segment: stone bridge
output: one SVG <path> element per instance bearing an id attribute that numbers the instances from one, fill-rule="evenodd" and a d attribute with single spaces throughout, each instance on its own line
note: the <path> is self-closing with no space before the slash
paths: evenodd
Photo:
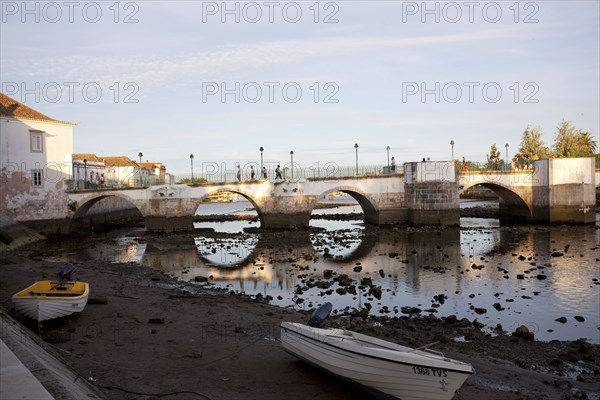
<path id="1" fill-rule="evenodd" d="M 498 171 L 467 171 L 460 174 L 459 179 L 459 187 L 462 191 L 479 184 L 494 191 L 500 198 L 500 219 L 532 222 L 549 223 L 595 223 L 596 187 L 600 186 L 600 171 L 595 171 L 595 158 L 564 158 L 535 161 L 532 169 L 528 170 Z"/>
<path id="2" fill-rule="evenodd" d="M 308 226 L 311 214 L 317 203 L 326 195 L 333 192 L 344 192 L 355 198 L 362 208 L 366 223 L 381 225 L 407 224 L 414 225 L 459 225 L 459 193 L 475 185 L 483 185 L 495 191 L 499 197 L 502 217 L 542 223 L 595 223 L 595 186 L 599 180 L 596 176 L 593 158 L 579 159 L 560 159 L 536 161 L 533 170 L 521 171 L 468 172 L 457 175 L 453 162 L 417 162 L 405 163 L 400 174 L 345 177 L 341 178 L 243 182 L 199 185 L 193 187 L 186 185 L 154 186 L 143 189 L 103 190 L 69 192 L 69 201 L 77 207 L 72 216 L 73 223 L 82 219 L 93 205 L 107 197 L 114 196 L 124 199 L 136 207 L 143 215 L 147 231 L 166 232 L 193 229 L 193 218 L 198 207 L 208 196 L 218 193 L 229 192 L 241 195 L 250 201 L 257 211 L 263 229 L 290 229 Z"/>

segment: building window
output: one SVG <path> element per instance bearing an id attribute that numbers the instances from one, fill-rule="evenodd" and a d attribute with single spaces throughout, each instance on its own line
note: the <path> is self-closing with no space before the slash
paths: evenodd
<path id="1" fill-rule="evenodd" d="M 30 146 L 31 152 L 36 153 L 43 153 L 43 132 L 39 131 L 30 131 Z"/>
<path id="2" fill-rule="evenodd" d="M 32 186 L 35 187 L 42 187 L 42 170 L 32 170 L 31 172 L 32 182 Z"/>

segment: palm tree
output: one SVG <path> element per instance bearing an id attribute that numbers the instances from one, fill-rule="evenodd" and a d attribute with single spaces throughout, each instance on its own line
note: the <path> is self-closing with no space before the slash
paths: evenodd
<path id="1" fill-rule="evenodd" d="M 597 143 L 592 135 L 588 132 L 580 132 L 578 137 L 578 141 L 580 156 L 591 156 L 595 154 L 597 147 Z"/>

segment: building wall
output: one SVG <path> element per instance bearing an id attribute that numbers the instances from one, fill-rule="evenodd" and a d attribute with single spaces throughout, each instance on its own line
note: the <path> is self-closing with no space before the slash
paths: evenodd
<path id="1" fill-rule="evenodd" d="M 66 218 L 68 211 L 68 199 L 64 190 L 65 179 L 70 179 L 72 175 L 71 155 L 73 151 L 73 124 L 17 119 L 7 117 L 0 118 L 0 211 L 8 214 L 16 220 L 28 220 Z M 42 152 L 31 152 L 30 131 L 42 132 Z M 41 171 L 41 179 L 37 183 L 33 171 Z"/>

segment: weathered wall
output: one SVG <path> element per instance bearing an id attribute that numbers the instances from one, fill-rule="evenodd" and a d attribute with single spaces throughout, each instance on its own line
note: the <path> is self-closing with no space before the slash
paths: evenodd
<path id="1" fill-rule="evenodd" d="M 552 223 L 575 223 L 580 224 L 595 223 L 595 206 L 596 202 L 595 189 L 596 183 L 595 162 L 594 158 L 568 158 L 547 160 L 548 164 L 548 182 L 549 188 L 547 196 L 548 213 L 546 221 Z"/>
<path id="2" fill-rule="evenodd" d="M 71 175 L 72 133 L 74 124 L 18 119 L 3 116 L 0 121 L 0 211 L 19 221 L 29 221 L 66 218 L 68 213 L 68 197 L 64 189 L 64 179 L 69 179 Z M 31 136 L 32 131 L 42 135 L 42 151 L 32 151 Z M 34 185 L 32 177 L 32 170 L 42 171 L 42 179 L 39 186 Z"/>

